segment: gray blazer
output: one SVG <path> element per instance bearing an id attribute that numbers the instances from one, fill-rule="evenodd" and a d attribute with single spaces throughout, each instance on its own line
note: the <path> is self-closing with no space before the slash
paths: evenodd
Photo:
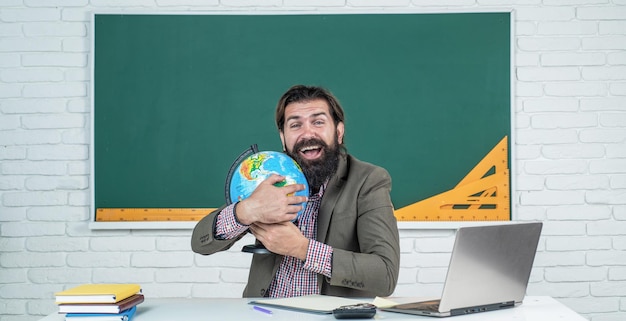
<path id="1" fill-rule="evenodd" d="M 359 160 L 349 155 L 343 154 L 338 169 L 329 182 L 324 194 L 318 216 L 317 240 L 333 247 L 332 274 L 330 278 L 318 274 L 318 284 L 321 294 L 348 297 L 370 297 L 391 295 L 395 288 L 398 280 L 400 255 L 398 229 L 390 196 L 391 178 L 385 169 Z M 279 267 L 282 256 L 275 254 L 253 254 L 247 285 L 243 293 L 243 297 L 263 297 Z M 219 240 L 214 237 L 214 228 L 217 215 L 223 206 L 197 222 L 192 235 L 191 245 L 194 252 L 206 255 L 229 249 L 239 238 L 230 240 Z"/>

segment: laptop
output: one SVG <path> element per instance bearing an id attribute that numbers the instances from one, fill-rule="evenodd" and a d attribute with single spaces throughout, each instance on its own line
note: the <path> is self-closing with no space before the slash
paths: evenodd
<path id="1" fill-rule="evenodd" d="M 462 227 L 458 229 L 441 298 L 437 300 L 400 304 L 380 310 L 418 315 L 438 317 L 444 317 L 504 309 L 520 305 L 525 295 L 543 223 L 537 222 L 532 223 L 522 223 L 468 227 Z"/>

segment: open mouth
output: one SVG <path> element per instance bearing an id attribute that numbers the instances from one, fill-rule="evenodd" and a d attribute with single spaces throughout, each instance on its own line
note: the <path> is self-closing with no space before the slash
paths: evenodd
<path id="1" fill-rule="evenodd" d="M 310 145 L 299 149 L 299 153 L 306 159 L 315 159 L 321 156 L 323 150 L 322 146 L 318 145 Z"/>

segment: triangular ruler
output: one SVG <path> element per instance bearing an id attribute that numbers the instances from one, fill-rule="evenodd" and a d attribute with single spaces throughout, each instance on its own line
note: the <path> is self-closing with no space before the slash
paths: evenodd
<path id="1" fill-rule="evenodd" d="M 412 204 L 396 210 L 395 215 L 399 221 L 499 221 L 510 220 L 510 184 L 508 162 L 508 137 L 506 136 L 458 183 L 453 189 Z"/>

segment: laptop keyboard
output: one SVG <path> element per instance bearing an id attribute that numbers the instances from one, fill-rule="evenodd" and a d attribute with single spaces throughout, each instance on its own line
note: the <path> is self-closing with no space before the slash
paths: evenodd
<path id="1" fill-rule="evenodd" d="M 427 303 L 418 305 L 417 308 L 423 310 L 427 311 L 438 312 L 439 310 L 439 302 L 435 303 Z"/>
<path id="2" fill-rule="evenodd" d="M 418 310 L 434 312 L 439 312 L 439 308 L 440 300 L 433 300 L 429 301 L 426 301 L 410 303 L 398 305 L 396 308 L 406 309 L 409 310 Z"/>

